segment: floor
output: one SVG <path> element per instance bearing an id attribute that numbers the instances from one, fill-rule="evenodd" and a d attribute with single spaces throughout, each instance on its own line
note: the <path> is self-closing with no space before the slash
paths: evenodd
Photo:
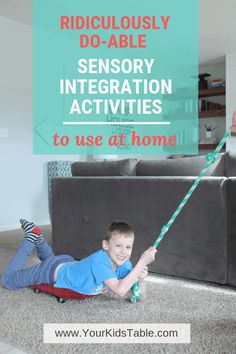
<path id="1" fill-rule="evenodd" d="M 184 350 L 178 352 L 187 353 L 228 353 L 236 353 L 235 341 L 236 305 L 236 293 L 234 289 L 224 286 L 219 286 L 215 284 L 204 283 L 182 279 L 163 276 L 156 277 L 150 274 L 147 280 L 153 283 L 159 283 L 159 291 L 157 311 L 156 312 L 151 299 L 149 304 L 152 308 L 151 316 L 156 320 L 157 318 L 163 323 L 181 322 L 186 323 L 191 322 L 191 314 L 188 309 L 193 309 L 193 331 L 195 342 L 193 340 L 194 352 L 181 346 Z M 0 248 L 0 253 L 9 249 L 12 253 L 16 242 L 18 243 L 22 234 L 19 235 L 19 230 L 13 231 L 4 232 L 4 246 Z M 74 310 L 74 303 L 71 303 L 65 314 L 59 314 L 56 318 L 53 314 L 53 319 L 56 323 L 65 322 L 64 318 L 69 319 L 68 322 L 77 322 L 77 316 Z M 2 335 L 3 343 L 0 342 L 0 354 L 31 354 L 31 349 L 25 351 L 13 346 L 4 343 L 4 337 Z M 98 322 L 102 322 L 104 318 L 104 305 L 102 301 L 98 307 Z M 81 314 L 81 322 L 85 322 L 90 312 L 90 306 L 88 305 Z M 56 353 L 57 351 L 49 349 L 46 351 L 41 342 L 37 341 L 41 349 L 40 353 Z M 205 298 L 209 306 L 208 317 L 203 310 L 203 301 Z M 129 320 L 130 312 L 135 319 L 136 317 L 135 310 L 131 307 L 125 318 Z M 107 310 L 112 315 L 117 313 L 112 310 L 112 303 L 108 302 Z M 176 299 L 176 289 L 179 294 L 178 299 L 178 306 L 174 306 Z M 146 310 L 140 310 L 141 315 L 145 318 Z M 38 301 L 39 305 L 43 303 L 43 299 L 39 297 Z M 45 312 L 42 311 L 41 322 L 43 322 Z M 67 347 L 63 348 L 62 353 L 68 352 Z M 169 353 L 174 353 L 173 349 L 168 347 Z M 186 294 L 185 288 L 188 288 L 187 297 L 181 295 Z M 163 348 L 159 352 L 168 353 Z M 8 343 L 11 343 L 11 337 L 8 336 Z M 57 302 L 53 302 L 53 306 L 57 306 Z M 0 233 L 0 240 L 3 236 L 3 233 Z M 205 349 L 199 351 L 199 346 Z M 194 307 L 190 304 L 193 300 Z M 171 278 L 171 285 L 168 284 Z M 127 304 L 123 304 L 125 309 Z M 163 318 L 166 322 L 161 321 Z"/>
<path id="2" fill-rule="evenodd" d="M 30 354 L 25 352 L 24 352 L 14 347 L 0 342 L 0 354 Z"/>
<path id="3" fill-rule="evenodd" d="M 31 354 L 28 352 L 26 352 L 19 349 L 13 346 L 6 344 L 2 342 L 0 342 L 0 354 Z M 51 239 L 51 234 L 48 226 L 44 227 L 46 228 L 48 238 Z M 20 230 L 16 230 L 16 235 L 19 231 Z"/>

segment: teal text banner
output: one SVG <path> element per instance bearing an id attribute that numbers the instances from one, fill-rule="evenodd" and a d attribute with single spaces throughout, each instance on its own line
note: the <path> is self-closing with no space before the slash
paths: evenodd
<path id="1" fill-rule="evenodd" d="M 35 154 L 198 154 L 198 0 L 150 0 L 146 2 L 139 2 L 132 0 L 122 0 L 118 2 L 89 0 L 85 1 L 73 0 L 33 0 L 33 146 Z"/>

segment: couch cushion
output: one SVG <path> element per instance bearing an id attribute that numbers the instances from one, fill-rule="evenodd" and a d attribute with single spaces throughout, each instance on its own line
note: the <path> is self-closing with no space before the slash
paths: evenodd
<path id="1" fill-rule="evenodd" d="M 226 176 L 228 177 L 232 176 L 236 176 L 236 152 L 234 152 L 230 151 L 226 153 L 225 164 Z"/>
<path id="2" fill-rule="evenodd" d="M 136 175 L 136 169 L 137 159 L 122 159 L 124 160 L 108 161 L 83 162 L 76 162 L 72 164 L 72 176 L 131 176 Z"/>
<path id="3" fill-rule="evenodd" d="M 172 159 L 158 160 L 141 160 L 137 163 L 136 174 L 138 176 L 198 176 L 201 171 L 204 167 L 206 163 L 205 156 L 196 156 L 196 157 Z M 216 162 L 210 167 L 206 173 L 206 176 L 225 176 L 224 159 L 224 154 L 219 154 Z"/>

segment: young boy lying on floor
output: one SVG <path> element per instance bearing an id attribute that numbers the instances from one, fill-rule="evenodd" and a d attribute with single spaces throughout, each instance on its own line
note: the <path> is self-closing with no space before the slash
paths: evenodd
<path id="1" fill-rule="evenodd" d="M 133 269 L 130 259 L 134 241 L 134 233 L 130 226 L 123 222 L 112 222 L 108 228 L 106 236 L 102 243 L 102 249 L 79 261 L 68 255 L 63 255 L 55 256 L 52 250 L 41 231 L 34 223 L 21 219 L 20 222 L 25 234 L 24 240 L 20 245 L 15 254 L 5 269 L 2 278 L 2 282 L 3 286 L 9 289 L 16 289 L 38 284 L 52 284 L 56 288 L 65 288 L 73 290 L 82 294 L 95 295 L 107 292 L 109 289 L 120 297 L 124 297 L 131 288 L 134 283 L 138 281 L 142 292 L 142 296 L 139 300 L 144 302 L 146 295 L 146 288 L 142 281 L 148 274 L 148 265 L 155 260 L 156 249 L 151 247 L 144 252 Z M 24 268 L 28 256 L 31 254 L 35 246 L 37 255 L 41 262 L 28 268 Z"/>

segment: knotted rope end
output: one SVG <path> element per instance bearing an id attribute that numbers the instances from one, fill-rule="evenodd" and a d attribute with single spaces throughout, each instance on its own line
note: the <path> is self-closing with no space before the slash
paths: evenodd
<path id="1" fill-rule="evenodd" d="M 216 160 L 217 159 L 217 155 L 214 153 L 208 153 L 205 158 L 205 159 L 213 164 Z"/>

